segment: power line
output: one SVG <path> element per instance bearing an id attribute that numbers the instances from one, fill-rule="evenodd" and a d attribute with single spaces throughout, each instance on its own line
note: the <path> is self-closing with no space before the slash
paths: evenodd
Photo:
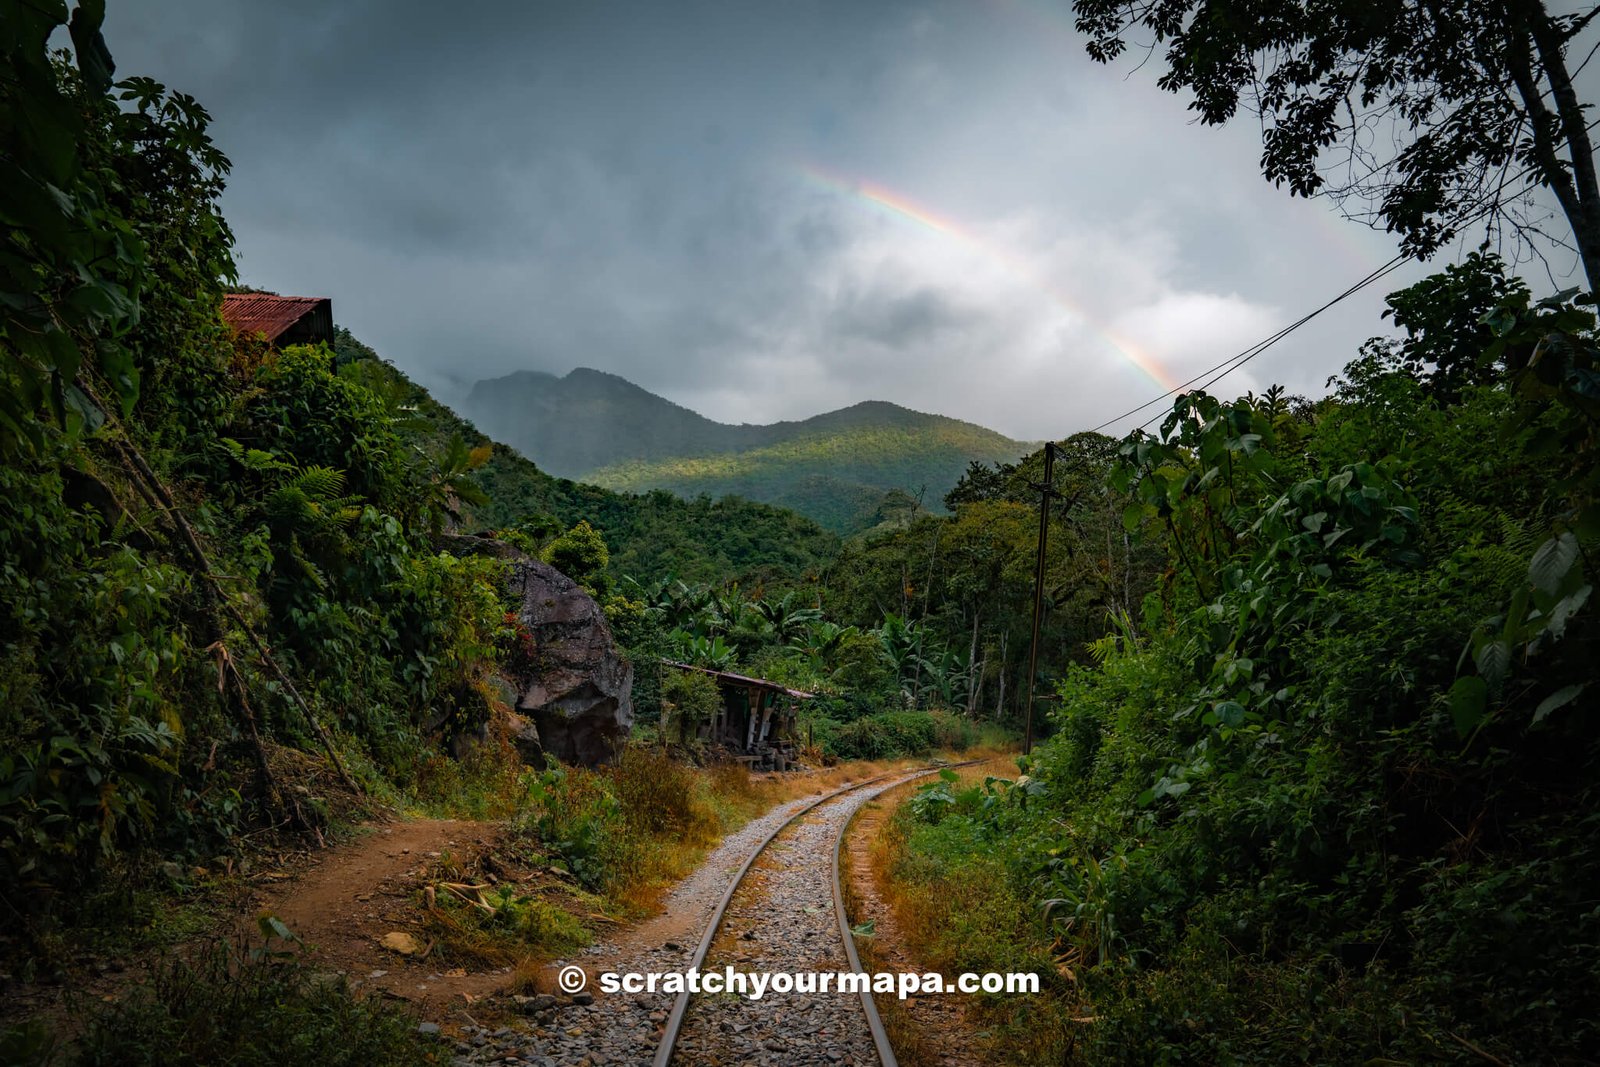
<path id="1" fill-rule="evenodd" d="M 1276 333 L 1257 345 L 1229 361 L 1213 376 L 1199 386 L 1201 390 L 1210 390 L 1218 381 L 1235 371 L 1322 312 L 1363 288 L 1391 273 L 1404 263 L 1409 261 L 1409 257 L 1400 256 L 1386 264 L 1361 281 L 1327 303 Z M 1141 424 L 1141 429 L 1147 427 L 1162 415 L 1158 413 Z"/>
<path id="2" fill-rule="evenodd" d="M 1094 427 L 1089 432 L 1097 432 L 1187 389 L 1208 375 L 1213 375 L 1200 388 L 1208 389 L 1223 377 L 1263 352 L 1320 314 L 1397 269 L 1412 258 L 1404 253 L 1397 255 L 1327 302 L 1259 342 L 1201 372 L 1187 381 L 1138 406 Z M 1475 211 L 1459 216 L 1452 225 L 1458 229 L 1470 226 L 1494 212 L 1495 203 L 1481 204 Z M 1535 168 L 1529 165 L 1506 181 L 1511 182 L 1521 181 L 1534 172 Z M 1159 413 L 1140 425 L 1141 429 L 1160 417 Z M 1591 130 L 1600 125 L 1600 119 L 1596 119 L 1585 128 Z"/>
<path id="3" fill-rule="evenodd" d="M 1189 380 L 1167 390 L 1158 396 L 1094 427 L 1088 432 L 1097 432 L 1186 390 L 1209 375 L 1213 375 L 1202 388 L 1208 388 L 1222 377 L 1266 350 L 1320 314 L 1396 269 L 1411 258 L 1402 254 L 1394 257 L 1322 305 L 1263 339 L 1220 362 L 1201 371 Z"/>

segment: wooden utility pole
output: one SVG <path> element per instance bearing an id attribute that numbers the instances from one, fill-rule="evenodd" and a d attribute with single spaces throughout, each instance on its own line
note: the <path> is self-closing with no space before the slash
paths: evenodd
<path id="1" fill-rule="evenodd" d="M 1031 754 L 1033 739 L 1033 722 L 1038 651 L 1042 613 L 1042 599 L 1045 574 L 1048 526 L 1051 500 L 1054 496 L 1053 481 L 1054 443 L 1046 442 L 1044 449 L 1044 475 L 1042 483 L 1038 487 L 1041 493 L 1040 517 L 1032 621 L 1032 632 L 1029 656 L 1027 699 L 1025 711 L 1024 755 Z"/>

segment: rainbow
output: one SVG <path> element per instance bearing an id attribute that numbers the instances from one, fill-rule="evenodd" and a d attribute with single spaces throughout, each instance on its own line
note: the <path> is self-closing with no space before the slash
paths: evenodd
<path id="1" fill-rule="evenodd" d="M 1183 383 L 1151 353 L 1099 320 L 1068 295 L 1040 277 L 1033 267 L 1010 250 L 998 245 L 955 220 L 939 216 L 902 195 L 870 181 L 842 178 L 812 164 L 802 164 L 797 169 L 809 183 L 846 196 L 895 218 L 909 220 L 939 235 L 957 240 L 972 250 L 997 263 L 1047 297 L 1073 318 L 1086 323 L 1126 361 L 1167 391 L 1178 391 Z"/>

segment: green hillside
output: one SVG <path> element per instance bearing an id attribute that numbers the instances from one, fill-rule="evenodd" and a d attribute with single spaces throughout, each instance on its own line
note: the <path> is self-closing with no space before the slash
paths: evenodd
<path id="1" fill-rule="evenodd" d="M 511 447 L 491 440 L 343 329 L 335 342 L 342 373 L 386 396 L 392 408 L 415 412 L 407 427 L 422 447 L 437 451 L 457 436 L 472 448 L 492 443 L 490 458 L 471 475 L 489 498 L 485 504 L 465 507 L 463 517 L 468 529 L 495 529 L 548 519 L 563 529 L 585 520 L 602 533 L 611 551 L 611 570 L 617 577 L 675 575 L 687 581 L 713 583 L 731 579 L 793 579 L 817 572 L 837 552 L 837 538 L 799 513 L 733 496 L 684 498 L 658 491 L 634 495 L 550 475 Z"/>
<path id="2" fill-rule="evenodd" d="M 742 452 L 615 464 L 587 475 L 595 483 L 621 492 L 660 488 L 681 494 L 731 494 L 783 504 L 798 509 L 825 526 L 844 532 L 861 528 L 891 488 L 922 495 L 926 507 L 935 508 L 974 458 L 987 462 L 1014 462 L 1026 447 L 980 430 L 977 434 L 955 420 L 937 420 L 921 426 L 858 426 L 816 433 Z"/>
<path id="3" fill-rule="evenodd" d="M 852 533 L 875 525 L 886 493 L 894 489 L 920 496 L 934 510 L 973 460 L 990 463 L 1013 462 L 1032 447 L 975 424 L 872 400 L 803 420 L 761 425 L 719 424 L 611 374 L 580 368 L 563 377 L 527 371 L 476 384 L 463 408 L 486 432 L 535 458 L 544 469 L 619 491 L 638 492 L 663 489 L 685 497 L 735 495 L 795 509 L 836 533 Z"/>

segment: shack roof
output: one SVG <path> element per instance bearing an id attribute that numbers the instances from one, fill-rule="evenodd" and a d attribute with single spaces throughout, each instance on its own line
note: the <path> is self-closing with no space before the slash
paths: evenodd
<path id="1" fill-rule="evenodd" d="M 229 293 L 224 295 L 222 313 L 224 320 L 233 328 L 243 334 L 262 333 L 268 342 L 274 342 L 309 315 L 324 310 L 331 317 L 331 298 L 286 296 L 256 293 Z"/>
<path id="2" fill-rule="evenodd" d="M 731 685 L 758 688 L 800 699 L 812 699 L 816 694 L 789 688 L 773 681 L 720 671 L 671 660 L 663 660 L 664 665 L 707 674 Z"/>

